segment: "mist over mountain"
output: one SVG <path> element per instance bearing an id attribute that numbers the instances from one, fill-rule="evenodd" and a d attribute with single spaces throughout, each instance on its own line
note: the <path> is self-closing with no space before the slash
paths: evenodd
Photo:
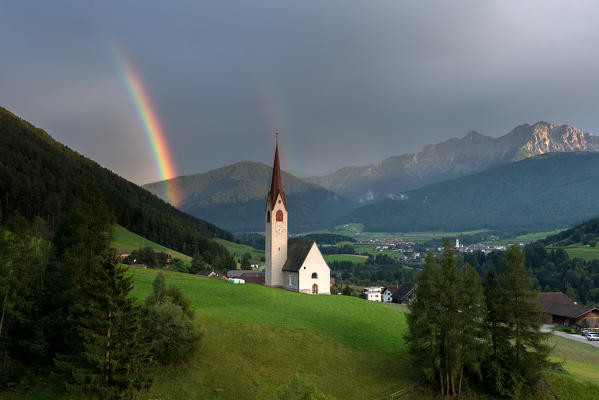
<path id="1" fill-rule="evenodd" d="M 496 138 L 483 135 L 477 132 L 471 132 L 459 139 L 453 138 L 437 144 L 425 146 L 422 152 L 391 157 L 371 165 L 359 167 L 345 167 L 333 173 L 320 177 L 310 177 L 305 180 L 346 196 L 354 201 L 363 203 L 383 198 L 388 195 L 414 189 L 425 185 L 479 172 L 491 167 L 550 152 L 599 151 L 599 137 L 592 134 L 583 132 L 569 125 L 557 125 L 538 121 L 535 125 L 524 124 L 517 127 L 507 134 Z"/>
<path id="2" fill-rule="evenodd" d="M 403 193 L 360 208 L 336 223 L 358 222 L 364 224 L 365 231 L 393 231 L 397 232 L 446 230 L 445 231 L 486 229 L 515 232 L 528 232 L 550 230 L 567 227 L 586 219 L 599 215 L 599 153 L 570 152 L 546 154 L 503 165 L 475 174 L 441 182 Z"/>
<path id="3" fill-rule="evenodd" d="M 266 196 L 269 188 L 272 171 L 272 167 L 261 163 L 245 161 L 200 174 L 190 175 L 144 185 L 144 188 L 164 199 L 164 185 L 175 188 L 180 198 L 179 209 L 193 215 L 235 232 L 256 231 L 263 231 Z M 349 212 L 354 208 L 349 200 L 331 191 L 298 178 L 286 172 L 282 172 L 283 187 L 287 196 L 287 203 L 289 211 L 289 229 L 293 231 L 306 230 L 325 227 L 328 222 Z"/>

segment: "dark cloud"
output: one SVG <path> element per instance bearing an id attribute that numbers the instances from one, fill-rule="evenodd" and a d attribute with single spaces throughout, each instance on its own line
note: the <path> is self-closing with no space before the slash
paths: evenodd
<path id="1" fill-rule="evenodd" d="M 0 89 L 2 105 L 50 132 L 59 140 L 139 184 L 159 179 L 147 140 L 119 78 L 109 43 L 118 42 L 141 74 L 166 131 L 181 174 L 201 172 L 246 159 L 268 162 L 272 159 L 272 130 L 282 130 L 283 162 L 292 170 L 318 175 L 346 165 L 367 164 L 392 155 L 421 150 L 422 146 L 475 130 L 497 137 L 520 123 L 542 120 L 570 124 L 588 131 L 596 131 L 599 121 L 596 111 L 598 101 L 599 33 L 595 19 L 599 7 L 594 2 L 520 1 L 399 2 L 394 0 L 370 2 L 348 0 L 287 2 L 282 1 L 164 1 L 40 2 L 5 1 L 0 8 Z"/>

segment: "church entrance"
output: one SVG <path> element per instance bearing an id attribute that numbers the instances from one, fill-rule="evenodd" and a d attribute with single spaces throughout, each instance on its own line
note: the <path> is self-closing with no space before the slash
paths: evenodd
<path id="1" fill-rule="evenodd" d="M 312 294 L 318 294 L 318 288 L 317 284 L 313 284 L 312 287 Z"/>

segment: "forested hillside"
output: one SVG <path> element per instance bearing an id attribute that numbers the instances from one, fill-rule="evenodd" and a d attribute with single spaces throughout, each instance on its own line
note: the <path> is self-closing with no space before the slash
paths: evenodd
<path id="1" fill-rule="evenodd" d="M 393 199 L 384 200 L 374 204 L 362 207 L 340 222 L 344 223 L 351 222 L 363 223 L 366 231 L 385 231 L 408 232 L 412 231 L 465 230 L 485 229 L 516 232 L 546 231 L 566 227 L 592 217 L 599 215 L 599 153 L 549 153 L 512 163 L 476 174 L 427 186 L 423 188 L 395 195 Z"/>
<path id="2" fill-rule="evenodd" d="M 526 260 L 526 267 L 531 270 L 535 281 L 535 285 L 538 290 L 546 292 L 559 291 L 566 293 L 575 301 L 592 306 L 599 306 L 599 260 L 587 261 L 578 258 L 570 258 L 563 249 L 546 249 L 542 240 L 533 244 L 529 244 L 524 249 Z M 503 267 L 505 252 L 495 251 L 487 254 L 481 252 L 469 253 L 464 253 L 464 261 L 472 265 L 483 277 L 492 266 L 501 273 Z"/>
<path id="3" fill-rule="evenodd" d="M 554 244 L 560 246 L 565 246 L 579 242 L 585 245 L 589 245 L 591 247 L 595 247 L 599 236 L 599 218 L 596 218 L 586 221 L 570 229 L 568 229 L 546 238 L 541 241 L 542 244 L 547 245 Z"/>
<path id="4" fill-rule="evenodd" d="M 13 212 L 18 212 L 31 221 L 38 216 L 46 220 L 51 230 L 56 229 L 61 220 L 90 189 L 95 188 L 101 192 L 120 225 L 148 239 L 191 256 L 195 251 L 210 256 L 227 253 L 223 248 L 207 238 L 217 238 L 232 239 L 231 234 L 211 224 L 181 212 L 140 187 L 122 178 L 93 161 L 88 159 L 56 141 L 48 134 L 0 107 L 0 212 L 4 222 Z"/>

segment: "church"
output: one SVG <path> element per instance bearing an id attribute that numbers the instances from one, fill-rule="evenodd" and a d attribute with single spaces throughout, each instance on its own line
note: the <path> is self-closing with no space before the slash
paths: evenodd
<path id="1" fill-rule="evenodd" d="M 330 294 L 330 269 L 314 241 L 288 241 L 288 214 L 286 200 L 282 185 L 277 142 L 275 153 L 271 184 L 267 197 L 265 219 L 265 286 L 278 287 L 302 293 L 317 294 Z"/>

